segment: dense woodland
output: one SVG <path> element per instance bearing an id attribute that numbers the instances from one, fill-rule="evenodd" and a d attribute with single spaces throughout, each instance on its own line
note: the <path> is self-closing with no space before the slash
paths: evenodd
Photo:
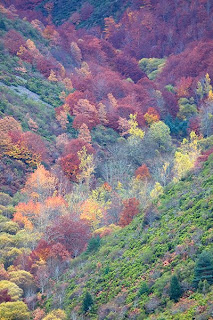
<path id="1" fill-rule="evenodd" d="M 213 3 L 209 0 L 91 0 L 87 1 L 65 0 L 2 0 L 0 4 L 0 259 L 0 320 L 117 320 L 121 319 L 190 320 L 213 320 L 213 77 Z"/>

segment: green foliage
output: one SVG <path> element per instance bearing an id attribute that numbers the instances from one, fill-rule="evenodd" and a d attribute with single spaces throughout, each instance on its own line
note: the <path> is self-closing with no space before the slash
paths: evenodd
<path id="1" fill-rule="evenodd" d="M 175 301 L 176 302 L 178 301 L 181 296 L 182 292 L 179 282 L 179 281 L 176 275 L 172 276 L 170 283 L 170 299 Z"/>
<path id="2" fill-rule="evenodd" d="M 138 293 L 140 296 L 146 293 L 147 295 L 149 292 L 149 288 L 146 282 L 144 280 L 141 284 L 140 288 Z"/>
<path id="3" fill-rule="evenodd" d="M 201 280 L 201 282 L 202 282 L 206 280 L 209 284 L 213 284 L 213 262 L 212 257 L 208 251 L 203 251 L 200 255 L 196 263 L 194 273 L 194 284 L 197 288 Z"/>
<path id="4" fill-rule="evenodd" d="M 186 176 L 184 180 L 166 187 L 163 194 L 156 199 L 154 207 L 148 207 L 143 214 L 136 217 L 131 224 L 120 231 L 101 239 L 102 244 L 98 251 L 91 251 L 89 255 L 83 255 L 71 263 L 71 275 L 74 267 L 77 271 L 70 281 L 68 274 L 63 281 L 69 281 L 69 286 L 64 303 L 67 314 L 77 308 L 81 307 L 79 300 L 84 298 L 84 290 L 89 291 L 92 296 L 96 296 L 95 307 L 88 313 L 97 320 L 97 314 L 105 305 L 109 306 L 109 313 L 122 305 L 139 309 L 141 314 L 141 319 L 151 319 L 150 310 L 145 315 L 144 310 L 146 304 L 148 309 L 160 303 L 161 314 L 157 306 L 156 313 L 160 318 L 173 319 L 172 304 L 180 293 L 177 283 L 173 285 L 176 296 L 171 296 L 173 300 L 169 300 L 170 292 L 171 267 L 178 276 L 183 284 L 183 294 L 186 288 L 192 288 L 194 275 L 195 256 L 207 247 L 211 248 L 212 244 L 211 225 L 213 210 L 211 198 L 213 191 L 212 185 L 213 167 L 213 156 L 210 157 L 199 174 Z M 187 307 L 187 319 L 191 319 L 194 315 L 194 310 L 204 303 L 202 299 L 211 299 L 211 286 L 200 293 L 195 292 L 185 301 L 190 304 L 191 299 L 196 299 L 194 309 Z M 184 311 L 177 310 L 177 319 L 184 319 Z M 199 238 L 199 243 L 194 244 L 194 239 Z M 151 292 L 154 299 L 147 295 Z M 210 313 L 208 307 L 206 313 Z M 81 311 L 77 316 L 81 317 Z"/>
<path id="5" fill-rule="evenodd" d="M 111 128 L 106 128 L 103 126 L 98 126 L 92 130 L 91 134 L 93 143 L 97 143 L 101 146 L 107 146 L 116 142 L 116 141 L 119 137 L 118 133 Z"/>
<path id="6" fill-rule="evenodd" d="M 166 59 L 150 58 L 143 58 L 139 61 L 139 65 L 141 69 L 145 72 L 150 80 L 154 80 L 157 76 L 162 70 L 165 65 L 166 61 Z"/>
<path id="7" fill-rule="evenodd" d="M 84 313 L 87 313 L 89 311 L 93 304 L 93 300 L 91 294 L 88 292 L 86 292 L 85 296 L 82 303 L 82 309 Z"/>
<path id="8" fill-rule="evenodd" d="M 96 236 L 98 237 L 94 237 L 89 240 L 87 248 L 87 253 L 94 252 L 92 251 L 97 251 L 99 248 L 101 244 L 101 240 L 100 236 Z"/>
<path id="9" fill-rule="evenodd" d="M 179 118 L 184 120 L 196 115 L 198 111 L 197 109 L 197 105 L 194 103 L 194 99 L 192 98 L 189 99 L 185 98 L 180 98 L 178 102 L 179 106 L 179 110 L 178 115 Z"/>
<path id="10" fill-rule="evenodd" d="M 90 27 L 94 26 L 99 25 L 103 26 L 105 17 L 113 16 L 114 17 L 121 16 L 126 8 L 127 4 L 126 5 L 120 0 L 91 0 L 88 2 L 94 6 L 94 10 L 90 18 L 85 21 L 82 21 L 79 25 L 79 27 Z M 53 21 L 56 24 L 61 24 L 63 21 L 68 19 L 74 12 L 78 12 L 83 5 L 85 0 L 60 0 L 58 1 L 54 1 L 54 7 L 52 11 Z M 38 6 L 46 16 L 47 14 L 45 7 L 44 9 L 45 0 Z"/>

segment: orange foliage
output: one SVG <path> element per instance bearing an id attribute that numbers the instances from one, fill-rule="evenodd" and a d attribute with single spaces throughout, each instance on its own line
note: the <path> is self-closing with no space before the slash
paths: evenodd
<path id="1" fill-rule="evenodd" d="M 13 220 L 18 223 L 21 224 L 23 224 L 26 229 L 28 229 L 32 230 L 33 228 L 33 224 L 38 220 L 41 213 L 41 204 L 37 202 L 30 201 L 27 203 L 19 203 L 15 208 L 16 212 L 15 212 Z"/>
<path id="2" fill-rule="evenodd" d="M 51 196 L 52 196 L 56 189 L 57 184 L 57 180 L 55 176 L 54 176 L 41 165 L 28 177 L 25 186 L 22 190 L 22 191 L 29 199 L 33 199 L 34 201 L 38 201 L 42 202 L 45 199 Z"/>
<path id="3" fill-rule="evenodd" d="M 154 122 L 155 122 L 159 121 L 160 117 L 158 113 L 155 108 L 150 107 L 147 112 L 144 116 L 144 118 L 148 125 L 150 125 Z"/>
<path id="4" fill-rule="evenodd" d="M 141 165 L 135 172 L 135 175 L 137 179 L 143 180 L 151 178 L 150 177 L 150 173 L 148 167 L 147 168 L 146 164 Z"/>

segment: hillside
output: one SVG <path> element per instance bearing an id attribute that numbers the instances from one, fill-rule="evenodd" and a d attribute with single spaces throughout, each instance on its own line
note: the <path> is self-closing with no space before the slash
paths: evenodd
<path id="1" fill-rule="evenodd" d="M 213 157 L 211 156 L 208 161 L 204 163 L 202 170 L 190 174 L 177 184 L 168 186 L 163 194 L 145 209 L 129 226 L 118 232 L 101 240 L 100 247 L 95 246 L 71 262 L 69 271 L 55 289 L 55 295 L 49 300 L 52 306 L 64 307 L 68 316 L 72 313 L 72 319 L 79 318 L 82 313 L 82 303 L 86 290 L 91 294 L 94 302 L 91 310 L 85 319 L 210 319 L 213 311 L 213 297 L 210 288 L 207 293 L 197 292 L 194 288 L 194 270 L 197 259 L 203 251 L 207 251 L 209 256 L 213 259 L 212 232 L 213 210 Z M 179 303 L 173 303 L 169 298 L 170 279 L 176 273 L 183 291 Z M 62 285 L 67 285 L 61 304 L 58 295 Z"/>
<path id="2" fill-rule="evenodd" d="M 133 0 L 129 1 L 61 0 L 2 0 L 0 4 L 0 244 L 0 320 L 59 320 L 168 319 L 203 320 L 212 319 L 213 251 L 212 247 L 213 115 L 213 3 L 208 0 Z"/>

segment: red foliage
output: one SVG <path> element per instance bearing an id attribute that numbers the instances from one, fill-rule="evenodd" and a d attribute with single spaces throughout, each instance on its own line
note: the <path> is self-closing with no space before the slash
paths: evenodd
<path id="1" fill-rule="evenodd" d="M 117 55 L 113 61 L 114 63 L 114 69 L 120 73 L 120 74 L 126 78 L 130 78 L 134 81 L 136 82 L 141 79 L 141 78 L 146 76 L 144 72 L 140 69 L 137 61 L 135 58 L 131 58 L 131 56 L 126 55 L 122 53 L 121 53 Z"/>
<path id="2" fill-rule="evenodd" d="M 78 218 L 73 216 L 72 217 L 67 215 L 68 216 L 63 216 L 54 221 L 53 225 L 47 228 L 46 233 L 48 241 L 51 245 L 58 243 L 62 244 L 70 254 L 74 257 L 81 253 L 84 249 L 90 237 L 90 230 L 88 225 L 85 221 L 76 219 Z"/>
<path id="3" fill-rule="evenodd" d="M 85 146 L 87 150 L 88 153 L 94 153 L 94 151 L 93 147 L 89 144 L 85 143 L 83 140 L 79 139 L 72 139 L 68 144 L 67 143 L 65 147 L 64 154 L 62 155 L 67 155 L 71 153 L 75 154 L 83 148 L 83 146 Z"/>
<path id="4" fill-rule="evenodd" d="M 140 166 L 135 172 L 136 179 L 137 178 L 141 180 L 149 179 L 150 177 L 150 173 L 148 167 L 147 168 L 146 164 L 144 164 Z"/>
<path id="5" fill-rule="evenodd" d="M 76 182 L 77 182 L 77 177 L 80 171 L 79 167 L 80 163 L 79 159 L 77 155 L 78 154 L 76 154 L 71 153 L 59 159 L 59 163 L 64 173 L 71 181 Z"/>
<path id="6" fill-rule="evenodd" d="M 83 21 L 89 19 L 94 10 L 93 6 L 88 2 L 85 2 L 82 7 L 80 12 L 81 20 Z"/>
<path id="7" fill-rule="evenodd" d="M 123 227 L 128 225 L 133 219 L 133 217 L 139 213 L 139 201 L 135 198 L 131 198 L 127 200 L 124 200 L 123 202 L 124 208 L 121 212 L 120 216 L 119 225 Z"/>
<path id="8" fill-rule="evenodd" d="M 18 32 L 14 30 L 9 30 L 4 37 L 4 44 L 6 48 L 11 54 L 16 55 L 19 50 L 20 46 L 25 44 L 25 40 L 22 35 Z"/>
<path id="9" fill-rule="evenodd" d="M 0 303 L 7 302 L 8 302 L 12 301 L 11 297 L 8 293 L 8 289 L 3 289 L 5 290 L 1 290 L 0 293 Z"/>
<path id="10" fill-rule="evenodd" d="M 190 133 L 192 131 L 194 131 L 198 136 L 200 132 L 200 121 L 199 117 L 193 117 L 195 118 L 191 118 L 189 122 L 189 129 Z"/>

